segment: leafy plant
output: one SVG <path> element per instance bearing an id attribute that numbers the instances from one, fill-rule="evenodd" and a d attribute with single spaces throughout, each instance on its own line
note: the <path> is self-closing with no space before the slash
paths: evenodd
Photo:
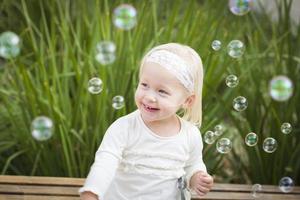
<path id="1" fill-rule="evenodd" d="M 138 12 L 138 22 L 135 28 L 129 31 L 118 30 L 112 23 L 113 9 L 123 1 L 94 0 L 84 1 L 59 0 L 47 1 L 28 0 L 14 1 L 3 0 L 0 4 L 1 13 L 0 32 L 11 30 L 19 34 L 22 39 L 22 48 L 20 57 L 1 62 L 0 75 L 1 79 L 0 98 L 0 169 L 2 174 L 16 174 L 85 177 L 94 158 L 94 154 L 107 128 L 115 119 L 136 109 L 134 102 L 134 91 L 137 84 L 137 76 L 140 60 L 146 51 L 158 44 L 170 42 L 178 42 L 192 46 L 199 53 L 203 60 L 205 75 L 203 95 L 203 121 L 201 129 L 202 134 L 211 129 L 217 124 L 222 124 L 227 128 L 223 136 L 232 139 L 234 147 L 229 154 L 219 154 L 215 148 L 215 144 L 204 146 L 204 159 L 210 173 L 215 174 L 218 181 L 231 182 L 253 182 L 276 184 L 282 176 L 289 175 L 298 183 L 300 179 L 299 172 L 300 162 L 297 156 L 300 150 L 299 139 L 299 91 L 297 83 L 299 82 L 299 27 L 292 31 L 289 13 L 292 1 L 285 0 L 278 3 L 279 19 L 276 23 L 265 12 L 253 13 L 240 17 L 233 15 L 228 8 L 227 1 L 212 0 L 208 1 L 130 1 Z M 288 101 L 281 103 L 272 100 L 268 94 L 268 84 L 272 77 L 281 74 L 288 76 L 294 82 L 294 95 Z M 55 126 L 53 138 L 44 142 L 35 141 L 31 136 L 30 126 L 33 119 L 41 115 L 49 116 L 53 121 Z M 111 40 L 117 45 L 117 60 L 112 64 L 104 66 L 95 61 L 95 46 L 101 40 Z M 227 55 L 226 46 L 232 39 L 238 39 L 245 43 L 246 49 L 245 55 L 239 59 L 233 59 Z M 96 76 L 100 77 L 104 84 L 104 90 L 98 95 L 91 95 L 87 90 L 88 79 Z M 261 148 L 263 139 L 268 136 L 273 136 L 279 143 L 278 149 L 272 154 L 265 153 Z M 240 114 L 232 109 L 232 99 L 240 95 L 245 96 L 249 103 L 248 108 Z M 251 130 L 259 135 L 259 144 L 254 147 L 249 147 L 244 144 L 244 137 Z M 122 110 L 114 110 L 111 106 L 111 98 L 116 95 L 123 95 L 127 104 Z M 241 82 L 236 88 L 228 88 L 225 84 L 225 77 L 230 74 L 236 74 Z M 280 124 L 287 121 L 293 125 L 293 132 L 286 136 L 280 132 Z M 216 39 L 222 41 L 222 50 L 216 51 L 211 50 L 211 42 Z"/>

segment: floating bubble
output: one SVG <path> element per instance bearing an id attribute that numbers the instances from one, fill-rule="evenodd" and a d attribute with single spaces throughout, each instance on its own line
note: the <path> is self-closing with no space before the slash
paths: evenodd
<path id="1" fill-rule="evenodd" d="M 101 64 L 106 65 L 110 64 L 114 62 L 116 57 L 115 55 L 116 47 L 114 43 L 110 41 L 101 41 L 103 42 L 99 42 L 96 46 L 96 55 L 95 59 Z"/>
<path id="2" fill-rule="evenodd" d="M 277 101 L 285 101 L 289 99 L 292 96 L 293 92 L 293 84 L 291 80 L 288 77 L 280 75 L 273 78 L 270 82 L 269 87 L 269 91 L 272 98 Z"/>
<path id="3" fill-rule="evenodd" d="M 224 131 L 224 127 L 223 126 L 219 124 L 220 125 L 216 125 L 214 128 L 214 133 L 217 137 L 218 136 L 222 135 Z"/>
<path id="4" fill-rule="evenodd" d="M 252 187 L 252 196 L 255 198 L 257 198 L 261 197 L 262 191 L 262 185 L 258 184 L 254 184 Z"/>
<path id="5" fill-rule="evenodd" d="M 228 153 L 230 152 L 232 148 L 232 144 L 230 140 L 227 138 L 222 138 L 218 140 L 216 144 L 216 147 L 218 152 L 223 154 Z"/>
<path id="6" fill-rule="evenodd" d="M 277 148 L 277 142 L 274 138 L 270 137 L 268 137 L 264 140 L 263 145 L 263 150 L 268 153 L 273 153 Z"/>
<path id="7" fill-rule="evenodd" d="M 293 168 L 290 166 L 286 166 L 285 169 L 286 172 L 293 172 Z"/>
<path id="8" fill-rule="evenodd" d="M 252 5 L 252 0 L 230 0 L 229 3 L 229 7 L 231 12 L 235 15 L 241 16 L 246 14 L 251 10 L 253 3 Z"/>
<path id="9" fill-rule="evenodd" d="M 293 190 L 294 186 L 294 181 L 289 177 L 284 177 L 280 179 L 279 184 L 279 188 L 282 192 L 287 193 L 291 192 Z"/>
<path id="10" fill-rule="evenodd" d="M 244 54 L 245 48 L 244 44 L 241 41 L 237 40 L 233 40 L 227 45 L 227 49 L 228 55 L 232 57 L 233 58 L 239 58 Z"/>
<path id="11" fill-rule="evenodd" d="M 31 127 L 31 131 L 33 138 L 39 141 L 44 141 L 50 139 L 53 133 L 53 123 L 51 119 L 47 117 L 43 116 L 38 116 L 40 117 L 36 117 L 32 122 Z"/>
<path id="12" fill-rule="evenodd" d="M 247 108 L 248 104 L 247 100 L 246 98 L 242 96 L 240 96 L 236 97 L 233 101 L 233 107 L 235 110 L 241 112 L 239 111 L 243 111 Z"/>
<path id="13" fill-rule="evenodd" d="M 288 134 L 292 131 L 292 127 L 290 123 L 286 122 L 281 125 L 281 129 L 282 133 L 287 134 Z"/>
<path id="14" fill-rule="evenodd" d="M 20 54 L 20 39 L 18 35 L 12 32 L 8 31 L 7 32 L 3 32 L 0 36 L 0 56 L 6 59 L 13 58 Z"/>
<path id="15" fill-rule="evenodd" d="M 124 103 L 124 97 L 122 96 L 118 96 L 120 95 L 113 97 L 112 102 L 112 107 L 115 109 L 119 109 L 123 108 L 125 104 Z"/>
<path id="16" fill-rule="evenodd" d="M 207 131 L 204 135 L 204 139 L 205 143 L 210 144 L 214 143 L 216 138 L 214 132 L 212 131 Z"/>
<path id="17" fill-rule="evenodd" d="M 258 141 L 258 137 L 255 133 L 251 132 L 247 134 L 245 138 L 245 141 L 246 145 L 250 146 L 254 146 L 256 145 Z"/>
<path id="18" fill-rule="evenodd" d="M 221 45 L 222 45 L 221 41 L 217 40 L 214 40 L 211 45 L 212 49 L 216 51 L 220 50 L 221 49 Z"/>
<path id="19" fill-rule="evenodd" d="M 88 91 L 93 94 L 99 94 L 103 89 L 103 84 L 101 79 L 96 77 L 92 78 L 91 78 L 88 83 Z"/>
<path id="20" fill-rule="evenodd" d="M 118 28 L 126 30 L 130 30 L 131 29 L 136 25 L 137 21 L 137 12 L 135 8 L 131 5 L 127 4 L 121 4 L 121 5 L 116 8 L 115 7 L 113 19 L 114 25 Z"/>
<path id="21" fill-rule="evenodd" d="M 231 88 L 236 87 L 238 85 L 239 81 L 239 78 L 238 80 L 237 76 L 230 74 L 232 75 L 228 75 L 226 78 L 226 85 Z"/>

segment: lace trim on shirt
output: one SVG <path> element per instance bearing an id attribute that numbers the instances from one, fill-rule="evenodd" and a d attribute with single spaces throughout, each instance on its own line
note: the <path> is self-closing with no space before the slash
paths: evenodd
<path id="1" fill-rule="evenodd" d="M 151 169 L 164 170 L 176 170 L 183 169 L 184 165 L 185 164 L 183 164 L 176 166 L 173 165 L 167 166 L 168 165 L 162 166 L 150 164 L 147 164 L 141 163 L 130 161 L 122 160 L 122 162 L 123 164 L 128 165 L 133 167 L 137 166 L 135 167 L 142 167 Z"/>
<path id="2" fill-rule="evenodd" d="M 160 153 L 145 151 L 134 151 L 126 150 L 123 152 L 123 156 L 130 156 L 132 155 L 144 157 L 155 157 L 162 158 L 170 160 L 172 160 L 180 162 L 186 162 L 188 158 L 187 156 L 179 156 L 172 154 L 164 153 Z"/>
<path id="3" fill-rule="evenodd" d="M 185 156 L 177 156 L 173 154 L 165 153 L 161 153 L 145 151 L 137 151 L 125 150 L 123 153 L 123 159 L 121 160 L 120 167 L 121 170 L 128 173 L 135 173 L 149 175 L 159 176 L 164 177 L 179 178 L 185 174 L 184 167 L 186 162 L 188 158 Z M 151 162 L 151 160 L 155 160 L 158 159 L 161 161 L 159 163 Z M 168 165 L 164 163 L 169 163 Z"/>
<path id="4" fill-rule="evenodd" d="M 162 168 L 152 168 L 147 165 L 137 164 L 139 163 L 126 162 L 122 162 L 120 166 L 120 169 L 123 171 L 127 173 L 131 173 L 135 174 L 136 173 L 146 175 L 150 175 L 163 177 L 178 178 L 186 174 L 183 168 L 172 169 Z"/>

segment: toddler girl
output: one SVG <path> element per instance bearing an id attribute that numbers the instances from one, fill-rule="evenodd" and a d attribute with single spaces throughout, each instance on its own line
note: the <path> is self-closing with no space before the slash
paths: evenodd
<path id="1" fill-rule="evenodd" d="M 135 93 L 135 102 L 138 109 L 131 113 L 118 119 L 107 129 L 100 146 L 96 153 L 94 162 L 83 187 L 79 190 L 82 200 L 171 200 L 190 199 L 189 191 L 193 190 L 199 195 L 205 195 L 213 185 L 213 179 L 206 171 L 206 167 L 202 159 L 202 150 L 203 146 L 200 132 L 197 126 L 201 126 L 203 72 L 202 63 L 198 54 L 191 47 L 175 43 L 169 43 L 155 47 L 146 54 L 141 62 L 138 86 Z M 177 115 L 179 112 L 183 114 L 182 118 Z"/>

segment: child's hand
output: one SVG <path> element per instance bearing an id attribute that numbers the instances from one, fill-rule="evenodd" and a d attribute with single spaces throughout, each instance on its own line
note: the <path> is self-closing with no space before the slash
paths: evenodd
<path id="1" fill-rule="evenodd" d="M 212 175 L 211 177 L 208 173 L 201 171 L 199 171 L 195 173 L 190 180 L 190 188 L 194 190 L 198 195 L 203 196 L 208 192 L 209 192 L 213 184 L 213 180 Z"/>
<path id="2" fill-rule="evenodd" d="M 96 196 L 94 193 L 90 192 L 83 192 L 82 194 L 81 192 L 80 199 L 83 200 L 98 200 L 97 194 Z"/>

